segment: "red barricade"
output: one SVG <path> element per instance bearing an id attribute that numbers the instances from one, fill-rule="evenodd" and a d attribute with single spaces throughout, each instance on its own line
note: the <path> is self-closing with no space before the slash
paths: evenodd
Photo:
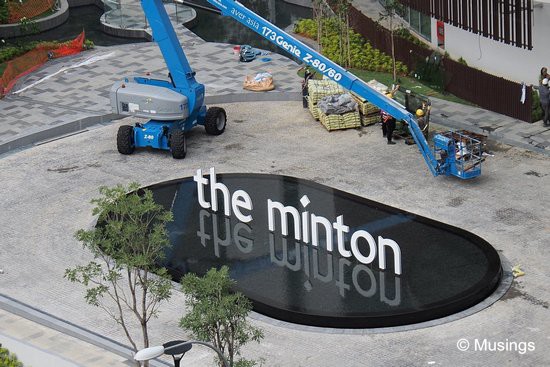
<path id="1" fill-rule="evenodd" d="M 36 47 L 32 50 L 8 62 L 5 70 L 0 78 L 0 98 L 11 90 L 19 78 L 24 76 L 35 70 L 45 63 L 48 59 L 61 57 L 76 54 L 82 51 L 85 38 L 84 31 L 78 37 L 73 40 L 61 45 L 57 45 L 49 43 L 44 43 Z"/>

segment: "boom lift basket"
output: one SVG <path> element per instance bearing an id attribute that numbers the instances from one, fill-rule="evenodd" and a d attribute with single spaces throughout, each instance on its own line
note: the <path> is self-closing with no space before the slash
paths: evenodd
<path id="1" fill-rule="evenodd" d="M 452 131 L 437 134 L 434 138 L 434 154 L 437 158 L 439 163 L 439 171 L 448 175 L 454 175 L 464 179 L 476 177 L 480 175 L 481 171 L 481 164 L 484 159 L 482 156 L 482 142 L 477 139 L 462 132 Z"/>

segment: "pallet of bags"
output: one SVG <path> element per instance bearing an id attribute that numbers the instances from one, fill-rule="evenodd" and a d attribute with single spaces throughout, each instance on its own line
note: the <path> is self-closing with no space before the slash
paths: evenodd
<path id="1" fill-rule="evenodd" d="M 329 131 L 343 129 L 356 128 L 361 126 L 361 120 L 359 112 L 355 111 L 342 114 L 326 114 L 320 110 L 319 113 L 320 118 L 319 119 L 322 125 Z"/>
<path id="2" fill-rule="evenodd" d="M 364 98 L 361 97 L 354 93 L 352 93 L 353 99 L 357 102 L 359 111 L 362 115 L 367 116 L 369 116 L 380 113 L 380 108 L 369 102 Z"/>
<path id="3" fill-rule="evenodd" d="M 366 83 L 366 84 L 372 88 L 383 94 L 387 93 L 389 90 L 388 86 L 384 85 L 386 84 L 381 83 L 374 79 L 373 79 Z"/>
<path id="4" fill-rule="evenodd" d="M 315 120 L 319 120 L 319 110 L 316 104 L 313 103 L 311 98 L 308 95 L 307 99 L 308 103 L 308 108 L 311 114 Z"/>
<path id="5" fill-rule="evenodd" d="M 375 124 L 380 122 L 380 108 L 369 102 L 365 99 L 359 96 L 354 94 L 353 97 L 357 101 L 359 109 L 361 113 L 361 121 L 363 126 L 367 126 Z M 374 79 L 367 82 L 367 85 L 380 93 L 384 94 L 388 92 L 388 87 Z"/>
<path id="6" fill-rule="evenodd" d="M 333 81 L 329 80 L 321 80 L 309 79 L 308 82 L 308 107 L 311 113 L 315 120 L 319 120 L 319 110 L 317 106 L 318 101 L 326 96 L 338 94 L 342 94 L 346 91 L 342 87 Z"/>
<path id="7" fill-rule="evenodd" d="M 380 112 L 368 115 L 361 115 L 361 122 L 362 126 L 366 126 L 373 125 L 380 122 L 381 121 Z"/>
<path id="8" fill-rule="evenodd" d="M 361 126 L 361 120 L 359 112 L 357 110 L 357 104 L 349 93 L 331 95 L 321 98 L 318 102 L 319 115 L 321 123 L 329 131 L 340 129 L 356 128 Z"/>
<path id="9" fill-rule="evenodd" d="M 312 104 L 316 105 L 321 98 L 331 95 L 342 94 L 346 91 L 339 85 L 333 81 L 329 80 L 318 80 L 310 79 L 308 82 L 308 94 Z"/>

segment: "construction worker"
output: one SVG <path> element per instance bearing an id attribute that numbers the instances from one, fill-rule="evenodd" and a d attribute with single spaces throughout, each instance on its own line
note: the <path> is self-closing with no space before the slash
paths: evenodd
<path id="1" fill-rule="evenodd" d="M 302 90 L 303 108 L 308 108 L 308 102 L 307 98 L 309 94 L 308 91 L 308 81 L 314 77 L 314 73 L 307 67 L 303 67 L 298 70 L 304 70 L 304 79 L 302 83 Z"/>
<path id="2" fill-rule="evenodd" d="M 417 123 L 421 131 L 424 132 L 425 127 L 426 129 L 425 113 L 423 109 L 417 109 L 416 111 Z"/>
<path id="3" fill-rule="evenodd" d="M 394 131 L 396 126 L 396 119 L 388 113 L 385 111 L 381 110 L 381 117 L 383 137 L 387 137 L 387 144 L 394 144 L 396 143 L 392 141 Z M 392 93 L 388 93 L 387 92 L 386 97 L 390 98 L 394 98 Z"/>

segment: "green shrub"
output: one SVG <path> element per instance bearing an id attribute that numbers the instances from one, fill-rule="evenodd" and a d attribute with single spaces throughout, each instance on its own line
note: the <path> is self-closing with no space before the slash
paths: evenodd
<path id="1" fill-rule="evenodd" d="M 0 0 L 0 24 L 5 24 L 8 22 L 9 16 L 9 11 L 8 4 L 7 0 Z"/>
<path id="2" fill-rule="evenodd" d="M 93 49 L 95 46 L 94 42 L 92 40 L 86 39 L 84 42 L 84 49 L 90 50 L 88 49 Z"/>
<path id="3" fill-rule="evenodd" d="M 0 48 L 0 63 L 2 63 L 10 60 L 24 54 L 33 48 L 34 48 L 35 44 L 36 43 L 32 43 L 32 45 L 18 46 L 7 46 Z"/>
<path id="4" fill-rule="evenodd" d="M 24 17 L 20 19 L 19 24 L 20 28 L 19 28 L 22 35 L 31 35 L 39 32 L 39 30 L 38 26 L 35 21 L 26 17 Z"/>
<path id="5" fill-rule="evenodd" d="M 10 353 L 7 349 L 0 346 L 0 367 L 23 367 L 23 365 L 17 358 L 14 354 L 10 354 Z"/>
<path id="6" fill-rule="evenodd" d="M 356 32 L 350 30 L 350 51 L 351 67 L 366 70 L 392 73 L 392 58 L 379 50 L 373 48 L 369 42 Z M 340 38 L 338 20 L 332 18 L 330 19 L 324 19 L 322 25 L 322 36 L 321 40 L 322 48 L 322 53 L 328 58 L 338 64 L 344 64 L 340 50 Z M 317 37 L 317 23 L 311 19 L 301 19 L 296 24 L 294 30 L 295 32 L 314 39 Z M 406 75 L 408 72 L 407 66 L 398 61 L 396 65 L 398 75 Z"/>
<path id="7" fill-rule="evenodd" d="M 57 41 L 45 41 L 39 42 L 33 41 L 22 44 L 16 45 L 7 45 L 0 48 L 0 64 L 11 60 L 22 55 L 38 46 L 47 49 L 54 49 L 62 45 L 68 44 L 72 41 L 61 42 Z M 84 43 L 84 49 L 90 49 L 94 48 L 94 43 L 90 40 L 86 39 Z"/>
<path id="8" fill-rule="evenodd" d="M 457 61 L 457 62 L 466 66 L 468 66 L 467 62 L 466 61 L 463 57 L 460 57 Z"/>
<path id="9" fill-rule="evenodd" d="M 314 19 L 301 19 L 295 24 L 294 31 L 295 33 L 300 34 L 306 36 L 310 38 L 316 38 L 317 36 L 317 25 Z"/>

